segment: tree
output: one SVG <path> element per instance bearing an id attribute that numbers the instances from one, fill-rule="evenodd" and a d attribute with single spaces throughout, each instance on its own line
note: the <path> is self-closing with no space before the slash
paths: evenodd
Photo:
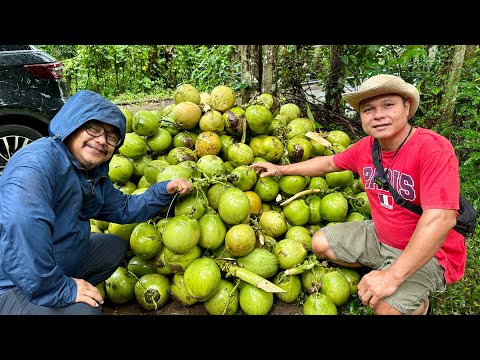
<path id="1" fill-rule="evenodd" d="M 240 55 L 241 67 L 241 81 L 244 85 L 241 94 L 242 103 L 246 103 L 256 95 L 263 93 L 268 93 L 273 95 L 277 95 L 277 76 L 276 71 L 277 65 L 278 45 L 238 45 L 238 51 Z"/>
<path id="2" fill-rule="evenodd" d="M 458 91 L 458 85 L 460 78 L 466 49 L 466 45 L 456 45 L 452 47 L 447 70 L 447 80 L 443 97 L 439 109 L 440 115 L 444 120 L 444 126 L 452 126 L 454 122 L 455 102 Z"/>
<path id="3" fill-rule="evenodd" d="M 458 91 L 458 85 L 460 78 L 466 50 L 466 45 L 441 45 L 433 52 L 435 57 L 435 67 L 433 84 L 430 88 L 432 93 L 432 100 L 428 102 L 430 116 L 425 120 L 425 126 L 429 128 L 441 128 L 453 125 L 454 121 L 455 102 Z"/>
<path id="4" fill-rule="evenodd" d="M 262 58 L 262 45 L 239 45 L 238 50 L 240 55 L 241 65 L 241 81 L 244 85 L 241 94 L 242 103 L 246 103 L 257 93 L 261 93 L 261 80 Z"/>
<path id="5" fill-rule="evenodd" d="M 277 64 L 277 60 L 279 45 L 264 45 L 262 51 L 263 69 L 262 73 L 261 92 L 271 94 L 275 96 L 277 95 L 277 75 L 276 70 Z"/>
<path id="6" fill-rule="evenodd" d="M 326 103 L 325 108 L 329 110 L 337 113 L 341 113 L 340 108 L 340 103 L 343 86 L 339 86 L 339 79 L 342 74 L 343 76 L 343 64 L 341 60 L 343 53 L 343 45 L 331 45 L 330 48 L 330 67 L 327 82 L 325 97 Z"/>

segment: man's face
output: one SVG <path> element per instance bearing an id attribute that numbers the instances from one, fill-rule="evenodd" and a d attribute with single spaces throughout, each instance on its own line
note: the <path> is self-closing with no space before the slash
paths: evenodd
<path id="1" fill-rule="evenodd" d="M 383 139 L 393 137 L 404 129 L 407 124 L 410 105 L 410 101 L 405 99 L 399 95 L 395 94 L 385 94 L 365 99 L 361 102 L 359 110 L 363 130 L 369 135 L 379 139 Z"/>
<path id="2" fill-rule="evenodd" d="M 83 125 L 70 135 L 65 141 L 68 148 L 71 153 L 83 166 L 86 170 L 90 170 L 95 167 L 105 162 L 110 160 L 113 155 L 116 146 L 109 144 L 106 139 L 106 132 L 118 132 L 117 128 L 108 124 L 98 121 L 93 121 L 102 134 L 96 137 L 89 134 L 86 130 L 86 124 Z M 102 129 L 96 125 L 99 125 L 104 128 Z"/>

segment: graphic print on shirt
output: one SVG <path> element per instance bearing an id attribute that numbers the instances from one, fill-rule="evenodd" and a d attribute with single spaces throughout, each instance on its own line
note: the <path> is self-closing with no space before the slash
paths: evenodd
<path id="1" fill-rule="evenodd" d="M 393 210 L 393 202 L 394 204 L 393 198 L 391 195 L 387 194 L 383 194 L 379 193 L 378 196 L 379 201 L 380 205 L 381 206 L 387 209 L 392 210 Z"/>
<path id="2" fill-rule="evenodd" d="M 413 201 L 416 196 L 413 179 L 410 175 L 402 173 L 396 170 L 388 169 L 386 176 L 391 184 L 404 199 L 408 201 Z M 377 174 L 376 169 L 371 167 L 364 167 L 363 172 L 365 179 L 365 189 L 369 189 L 377 192 L 377 196 L 380 206 L 393 211 L 393 204 L 394 202 L 393 197 L 388 190 L 381 190 L 379 186 L 375 183 L 374 179 Z"/>

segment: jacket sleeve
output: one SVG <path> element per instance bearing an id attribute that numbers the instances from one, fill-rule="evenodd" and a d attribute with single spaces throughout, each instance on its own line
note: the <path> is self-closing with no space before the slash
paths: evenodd
<path id="1" fill-rule="evenodd" d="M 38 158 L 17 159 L 14 170 L 2 181 L 2 188 L 0 201 L 1 227 L 0 235 L 1 263 L 1 275 L 2 281 L 11 280 L 32 303 L 39 305 L 53 307 L 60 307 L 73 303 L 76 297 L 77 289 L 75 281 L 65 275 L 55 260 L 53 250 L 53 237 L 55 217 L 51 207 L 52 191 L 54 179 L 49 173 L 54 171 L 47 166 L 54 166 Z"/>
<path id="2" fill-rule="evenodd" d="M 104 205 L 96 218 L 120 224 L 126 224 L 146 221 L 154 217 L 167 206 L 171 203 L 175 194 L 169 194 L 166 189 L 168 181 L 159 182 L 151 185 L 144 193 L 135 195 L 124 195 L 121 191 L 114 187 L 111 181 L 108 178 L 105 183 Z"/>

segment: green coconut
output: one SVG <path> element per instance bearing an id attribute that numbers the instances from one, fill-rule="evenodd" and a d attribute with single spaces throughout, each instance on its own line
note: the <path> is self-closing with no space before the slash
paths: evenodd
<path id="1" fill-rule="evenodd" d="M 203 248 L 212 250 L 217 248 L 224 244 L 225 238 L 227 231 L 226 225 L 221 218 L 219 214 L 214 211 L 210 211 L 205 214 L 199 219 L 200 231 L 200 238 L 198 244 Z"/>
<path id="2" fill-rule="evenodd" d="M 286 303 L 291 303 L 295 302 L 300 295 L 302 291 L 302 286 L 301 281 L 298 275 L 294 274 L 286 275 L 284 271 L 279 271 L 275 276 L 272 282 L 279 287 L 286 291 L 282 293 L 277 293 L 275 294 L 277 298 Z"/>
<path id="3" fill-rule="evenodd" d="M 266 235 L 271 236 L 277 238 L 285 234 L 288 228 L 288 225 L 284 215 L 274 210 L 266 210 L 261 213 L 259 221 L 259 225 Z"/>
<path id="4" fill-rule="evenodd" d="M 236 97 L 233 89 L 227 86 L 223 85 L 219 85 L 214 88 L 210 93 L 211 98 L 210 101 L 210 105 L 213 109 L 218 111 L 223 112 L 231 108 L 235 105 Z"/>
<path id="5" fill-rule="evenodd" d="M 204 303 L 205 309 L 209 315 L 235 315 L 239 306 L 239 291 L 232 282 L 224 279 L 221 279 L 218 287 L 216 292 L 208 299 Z"/>
<path id="6" fill-rule="evenodd" d="M 206 300 L 216 293 L 221 279 L 221 273 L 219 268 L 214 259 L 207 257 L 202 257 L 195 260 L 185 269 L 184 276 L 184 284 L 189 294 L 195 299 L 202 302 Z"/>
<path id="7" fill-rule="evenodd" d="M 264 248 L 254 248 L 251 252 L 244 256 L 237 258 L 237 264 L 242 267 L 266 279 L 270 278 L 277 273 L 279 264 L 277 256 L 271 252 Z"/>
<path id="8" fill-rule="evenodd" d="M 251 105 L 246 108 L 245 113 L 247 123 L 249 128 L 256 134 L 268 134 L 271 128 L 273 119 L 272 113 L 265 107 L 261 105 Z"/>
<path id="9" fill-rule="evenodd" d="M 134 254 L 144 259 L 149 259 L 153 257 L 161 248 L 163 244 L 161 235 L 159 233 L 155 225 L 148 222 L 140 222 L 134 229 L 130 237 L 130 247 Z"/>
<path id="10" fill-rule="evenodd" d="M 169 151 L 166 158 L 169 163 L 169 164 L 174 165 L 184 161 L 191 160 L 197 162 L 198 158 L 194 150 L 188 148 L 183 146 L 179 147 L 175 147 Z"/>
<path id="11" fill-rule="evenodd" d="M 184 284 L 184 273 L 177 273 L 173 275 L 171 280 L 170 291 L 172 298 L 180 303 L 185 306 L 189 306 L 197 303 L 197 300 L 190 295 L 187 290 Z"/>
<path id="12" fill-rule="evenodd" d="M 202 131 L 198 136 L 195 143 L 195 151 L 197 156 L 200 157 L 207 155 L 216 155 L 220 152 L 222 144 L 218 134 L 212 131 Z"/>
<path id="13" fill-rule="evenodd" d="M 143 309 L 152 311 L 153 310 L 157 310 L 163 306 L 170 298 L 170 279 L 164 275 L 155 273 L 143 275 L 136 283 L 134 289 L 137 302 Z"/>
<path id="14" fill-rule="evenodd" d="M 199 105 L 190 101 L 184 101 L 186 102 L 181 102 L 175 105 L 172 111 L 172 118 L 181 128 L 186 129 L 191 129 L 195 128 L 200 120 L 202 113 L 201 109 Z"/>
<path id="15" fill-rule="evenodd" d="M 258 150 L 258 155 L 270 162 L 274 162 L 274 163 L 278 162 L 283 154 L 284 150 L 284 146 L 282 142 L 278 137 L 270 136 L 266 136 L 260 143 Z"/>
<path id="16" fill-rule="evenodd" d="M 133 131 L 132 128 L 132 122 L 134 115 L 130 110 L 124 109 L 122 108 L 120 109 L 124 115 L 126 119 L 126 132 L 128 133 Z"/>
<path id="17" fill-rule="evenodd" d="M 119 266 L 113 273 L 110 277 L 105 280 L 105 284 L 106 296 L 108 300 L 115 304 L 124 304 L 134 299 L 135 299 L 135 286 L 137 279 L 134 274 L 128 271 L 125 267 Z"/>
<path id="18" fill-rule="evenodd" d="M 284 270 L 289 269 L 293 267 L 302 263 L 307 258 L 308 252 L 307 247 L 300 242 L 295 240 L 285 238 L 287 239 L 280 240 L 274 247 L 272 252 L 276 255 L 279 261 L 279 267 Z"/>
<path id="19" fill-rule="evenodd" d="M 333 144 L 337 144 L 341 145 L 345 148 L 346 148 L 350 145 L 351 141 L 350 137 L 349 136 L 346 132 L 339 130 L 333 130 L 328 133 L 326 140 L 327 140 Z"/>
<path id="20" fill-rule="evenodd" d="M 158 119 L 151 111 L 147 110 L 138 110 L 134 115 L 132 122 L 132 127 L 133 131 L 139 135 L 144 136 L 152 136 L 156 133 L 160 126 Z"/>
<path id="21" fill-rule="evenodd" d="M 224 242 L 226 250 L 231 254 L 236 257 L 245 256 L 255 249 L 256 241 L 256 236 L 254 231 L 252 227 L 248 224 L 242 224 L 244 223 L 234 225 L 227 231 Z"/>
<path id="22" fill-rule="evenodd" d="M 164 255 L 160 260 L 165 261 L 165 265 L 169 267 L 172 273 L 183 273 L 188 266 L 195 260 L 202 256 L 202 250 L 199 245 L 195 245 L 192 249 L 184 253 L 175 253 L 169 250 L 168 248 L 164 247 Z M 158 261 L 156 264 L 158 265 Z"/>
<path id="23" fill-rule="evenodd" d="M 197 164 L 198 168 L 201 172 L 205 176 L 209 178 L 215 175 L 224 174 L 225 172 L 225 168 L 223 160 L 219 156 L 215 155 L 204 155 L 198 159 Z"/>
<path id="24" fill-rule="evenodd" d="M 118 153 L 113 155 L 109 163 L 109 168 L 108 175 L 112 182 L 119 184 L 124 184 L 129 180 L 133 173 L 133 165 L 131 161 L 126 157 Z"/>
<path id="25" fill-rule="evenodd" d="M 243 133 L 243 129 L 244 123 L 246 126 L 246 120 L 245 111 L 240 107 L 236 106 L 229 109 L 221 114 L 225 124 L 225 128 L 226 132 L 230 135 L 238 136 Z"/>
<path id="26" fill-rule="evenodd" d="M 341 193 L 337 192 L 326 194 L 326 195 L 322 197 L 320 205 L 320 213 L 323 219 L 327 222 L 341 222 L 345 221 L 347 216 L 349 205 L 346 199 Z"/>
<path id="27" fill-rule="evenodd" d="M 323 293 L 318 292 L 309 295 L 305 301 L 303 307 L 303 311 L 304 315 L 337 315 L 338 311 L 336 306 L 334 302 Z"/>
<path id="28" fill-rule="evenodd" d="M 185 214 L 181 214 L 174 217 L 168 221 L 163 232 L 163 244 L 171 251 L 175 253 L 186 253 L 192 249 L 198 243 L 200 236 L 200 228 L 198 222 L 198 220 Z"/>
<path id="29" fill-rule="evenodd" d="M 322 284 L 320 290 L 323 293 L 332 300 L 337 307 L 345 304 L 349 298 L 351 293 L 350 286 L 349 282 L 342 273 L 336 270 L 331 271 L 327 271 L 322 278 Z"/>
<path id="30" fill-rule="evenodd" d="M 292 120 L 300 117 L 301 113 L 301 109 L 294 103 L 286 103 L 280 106 L 279 114 L 284 116 L 286 120 L 287 124 Z"/>
<path id="31" fill-rule="evenodd" d="M 225 124 L 222 113 L 218 111 L 212 109 L 203 114 L 199 121 L 199 127 L 201 131 L 212 131 L 221 134 L 224 130 Z"/>
<path id="32" fill-rule="evenodd" d="M 269 313 L 272 308 L 274 299 L 273 293 L 268 292 L 262 289 L 256 287 L 248 283 L 244 283 L 240 290 L 239 295 L 239 305 L 245 314 L 250 315 L 265 315 Z"/>
<path id="33" fill-rule="evenodd" d="M 128 158 L 134 158 L 143 155 L 147 153 L 148 147 L 146 141 L 143 137 L 138 134 L 134 132 L 129 132 L 131 133 L 126 133 L 124 143 L 119 147 L 118 152 L 122 155 Z"/>
<path id="34" fill-rule="evenodd" d="M 224 191 L 224 193 L 220 196 L 218 204 L 218 212 L 222 219 L 226 223 L 230 225 L 234 225 L 242 223 L 250 214 L 250 202 L 248 196 L 240 189 L 235 187 L 231 187 Z"/>
<path id="35" fill-rule="evenodd" d="M 182 102 L 186 102 L 186 101 L 194 103 L 198 105 L 201 101 L 201 97 L 199 92 L 193 85 L 184 83 L 186 84 L 180 84 L 175 90 L 173 94 L 173 99 L 175 104 L 178 104 Z"/>
<path id="36" fill-rule="evenodd" d="M 156 133 L 152 135 L 147 138 L 147 145 L 149 149 L 158 155 L 162 155 L 167 153 L 172 148 L 173 140 L 172 136 L 169 131 L 164 128 L 159 128 Z"/>
<path id="37" fill-rule="evenodd" d="M 230 161 L 234 167 L 242 165 L 249 165 L 253 163 L 254 153 L 251 147 L 244 143 L 239 142 L 232 144 L 228 147 L 227 152 L 228 161 Z"/>

